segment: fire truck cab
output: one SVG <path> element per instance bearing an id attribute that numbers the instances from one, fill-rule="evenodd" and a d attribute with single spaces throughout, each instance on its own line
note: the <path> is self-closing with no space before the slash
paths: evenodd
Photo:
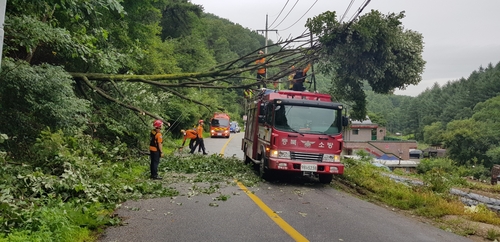
<path id="1" fill-rule="evenodd" d="M 229 138 L 230 136 L 230 118 L 228 114 L 216 112 L 213 116 L 210 122 L 210 134 L 211 138 L 218 137 L 222 137 Z"/>
<path id="2" fill-rule="evenodd" d="M 341 162 L 340 157 L 343 145 L 342 131 L 343 125 L 347 125 L 348 119 L 342 115 L 343 104 L 332 102 L 330 95 L 310 92 L 304 92 L 284 90 L 264 90 L 249 106 L 247 110 L 247 119 L 245 135 L 242 141 L 242 147 L 245 163 L 253 162 L 259 169 L 260 176 L 265 179 L 269 178 L 273 175 L 274 171 L 299 172 L 305 175 L 311 175 L 318 176 L 320 182 L 328 184 L 332 181 L 333 175 L 343 174 L 344 166 Z"/>

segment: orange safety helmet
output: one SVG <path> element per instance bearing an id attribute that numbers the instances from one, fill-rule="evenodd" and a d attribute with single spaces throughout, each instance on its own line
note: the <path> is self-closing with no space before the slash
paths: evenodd
<path id="1" fill-rule="evenodd" d="M 161 128 L 163 124 L 163 121 L 159 120 L 155 120 L 153 124 L 154 127 L 157 128 Z"/>

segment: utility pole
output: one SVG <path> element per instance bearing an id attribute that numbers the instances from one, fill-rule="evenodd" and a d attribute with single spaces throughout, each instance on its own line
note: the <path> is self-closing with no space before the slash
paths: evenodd
<path id="1" fill-rule="evenodd" d="M 277 30 L 275 29 L 268 29 L 268 14 L 266 14 L 266 22 L 265 29 L 263 30 L 255 30 L 258 32 L 263 32 L 265 36 L 265 49 L 264 53 L 267 54 L 268 52 L 268 32 L 271 31 L 277 32 Z M 267 78 L 267 70 L 266 72 L 266 80 Z"/>
<path id="2" fill-rule="evenodd" d="M 1 62 L 3 55 L 3 51 L 4 33 L 4 23 L 6 8 L 7 0 L 0 0 L 0 69 L 1 67 Z"/>
<path id="3" fill-rule="evenodd" d="M 265 36 L 265 54 L 269 53 L 268 52 L 267 48 L 268 44 L 268 32 L 271 31 L 277 32 L 279 30 L 273 29 L 268 29 L 268 16 L 266 13 L 266 23 L 265 30 L 257 30 L 257 32 L 264 32 Z"/>

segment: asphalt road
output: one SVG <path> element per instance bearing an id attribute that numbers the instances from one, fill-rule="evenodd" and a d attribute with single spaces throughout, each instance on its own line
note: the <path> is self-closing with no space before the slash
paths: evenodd
<path id="1" fill-rule="evenodd" d="M 220 194 L 227 194 L 231 197 L 226 201 L 216 201 L 214 195 L 201 194 L 194 196 L 181 196 L 174 198 L 160 198 L 126 202 L 115 212 L 124 219 L 125 226 L 107 228 L 99 241 L 105 242 L 112 241 L 240 241 L 403 241 L 421 242 L 426 241 L 471 241 L 471 240 L 400 215 L 390 210 L 359 199 L 320 183 L 313 178 L 301 177 L 287 177 L 278 181 L 264 182 L 258 186 L 249 188 L 236 184 L 226 184 L 220 188 Z M 218 138 L 204 140 L 209 154 L 222 153 L 226 156 L 242 157 L 241 144 L 243 133 L 232 134 L 230 139 Z M 175 184 L 178 189 L 187 193 L 193 184 Z"/>

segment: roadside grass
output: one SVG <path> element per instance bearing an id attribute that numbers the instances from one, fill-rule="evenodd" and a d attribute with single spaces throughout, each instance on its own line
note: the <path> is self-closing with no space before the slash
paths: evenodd
<path id="1" fill-rule="evenodd" d="M 494 229 L 489 229 L 487 232 L 487 239 L 493 241 L 498 239 L 499 237 L 500 239 L 500 232 Z"/>
<path id="2" fill-rule="evenodd" d="M 465 188 L 476 190 L 494 193 L 500 193 L 500 187 L 499 185 L 495 186 L 488 184 L 476 182 L 468 182 L 464 185 L 460 187 Z"/>
<path id="3" fill-rule="evenodd" d="M 432 169 L 427 173 L 420 175 L 413 174 L 407 177 L 411 179 L 419 179 L 425 185 L 413 185 L 406 183 L 396 181 L 387 176 L 386 171 L 372 165 L 369 163 L 370 158 L 366 157 L 359 160 L 348 159 L 344 160 L 346 168 L 342 176 L 336 177 L 334 185 L 349 192 L 357 194 L 363 198 L 401 210 L 408 214 L 432 220 L 441 227 L 461 235 L 469 235 L 473 234 L 481 237 L 485 239 L 497 237 L 500 230 L 500 218 L 497 212 L 490 210 L 484 205 L 480 205 L 473 207 L 466 206 L 461 202 L 459 197 L 448 194 L 449 188 L 458 186 L 461 187 L 481 188 L 486 190 L 486 186 L 476 185 L 472 185 L 468 183 L 462 178 L 447 174 L 438 169 Z M 448 217 L 458 217 L 462 221 L 469 221 L 472 223 L 455 223 L 456 220 L 444 219 Z M 487 230 L 481 229 L 478 223 L 482 223 L 494 226 Z M 397 175 L 406 176 L 409 175 L 401 172 Z M 467 227 L 463 224 L 469 224 Z"/>

